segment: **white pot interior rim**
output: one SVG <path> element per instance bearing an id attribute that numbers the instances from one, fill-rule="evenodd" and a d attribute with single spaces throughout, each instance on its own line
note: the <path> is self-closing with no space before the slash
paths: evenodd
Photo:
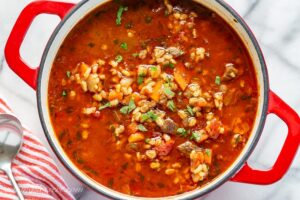
<path id="1" fill-rule="evenodd" d="M 217 177 L 208 184 L 198 189 L 178 195 L 164 198 L 165 199 L 189 199 L 201 196 L 213 190 L 235 175 L 248 158 L 255 147 L 259 139 L 266 119 L 268 103 L 268 93 L 269 89 L 268 78 L 266 67 L 262 53 L 256 40 L 249 28 L 243 20 L 231 7 L 221 0 L 193 0 L 212 10 L 222 17 L 238 34 L 248 50 L 254 64 L 258 83 L 259 96 L 258 109 L 252 132 L 244 148 L 241 153 L 231 166 L 223 173 Z M 109 0 L 84 0 L 76 5 L 61 22 L 57 27 L 49 40 L 42 57 L 38 79 L 37 98 L 40 120 L 46 136 L 54 152 L 67 169 L 77 178 L 94 190 L 111 198 L 124 199 L 150 199 L 141 197 L 134 197 L 117 192 L 98 183 L 91 179 L 77 168 L 68 157 L 60 145 L 51 124 L 48 108 L 47 91 L 48 93 L 48 82 L 51 68 L 57 52 L 64 39 L 76 24 L 89 13 L 99 6 Z"/>

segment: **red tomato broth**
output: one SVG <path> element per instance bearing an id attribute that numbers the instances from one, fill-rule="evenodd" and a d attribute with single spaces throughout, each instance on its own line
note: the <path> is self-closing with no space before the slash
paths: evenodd
<path id="1" fill-rule="evenodd" d="M 122 25 L 116 26 L 116 15 L 120 4 L 113 2 L 107 3 L 93 11 L 74 27 L 62 44 L 52 67 L 49 83 L 48 96 L 50 115 L 54 129 L 64 150 L 76 166 L 96 181 L 117 191 L 131 195 L 149 197 L 160 197 L 179 194 L 191 190 L 208 183 L 227 169 L 239 155 L 251 132 L 257 109 L 258 88 L 253 64 L 245 47 L 235 32 L 218 16 L 209 10 L 191 1 L 172 1 L 172 4 L 186 12 L 191 10 L 199 14 L 195 21 L 195 28 L 198 33 L 198 38 L 187 41 L 180 40 L 177 35 L 172 35 L 168 27 L 169 16 L 165 16 L 165 7 L 161 1 L 122 1 L 121 4 L 127 6 L 129 10 L 122 12 Z M 190 178 L 181 178 L 187 175 L 184 171 L 189 170 L 190 160 L 184 156 L 175 148 L 191 138 L 170 134 L 175 143 L 171 152 L 161 162 L 160 171 L 149 168 L 150 160 L 137 161 L 135 148 L 139 152 L 144 152 L 143 146 L 145 142 L 137 142 L 132 150 L 126 143 L 118 150 L 115 144 L 117 139 L 112 136 L 112 132 L 109 127 L 113 124 L 122 124 L 126 127 L 122 137 L 127 138 L 130 134 L 126 128 L 131 122 L 131 115 L 122 115 L 119 110 L 122 106 L 106 108 L 100 111 L 100 117 L 89 116 L 82 113 L 82 108 L 94 106 L 95 102 L 91 94 L 83 92 L 81 86 L 70 80 L 66 76 L 66 72 L 76 73 L 78 63 L 84 62 L 90 64 L 100 58 L 106 61 L 114 60 L 117 55 L 122 55 L 123 59 L 122 64 L 130 70 L 136 70 L 138 65 L 150 62 L 150 56 L 142 60 L 136 58 L 131 55 L 140 51 L 146 46 L 151 47 L 162 46 L 162 44 L 168 47 L 176 45 L 182 46 L 187 49 L 194 47 L 203 47 L 209 52 L 209 56 L 199 62 L 191 69 L 187 69 L 183 65 L 189 58 L 189 52 L 176 59 L 175 69 L 181 67 L 185 73 L 191 77 L 191 81 L 198 83 L 203 91 L 218 91 L 220 86 L 216 84 L 216 76 L 221 76 L 224 72 L 224 66 L 228 63 L 234 63 L 240 74 L 234 79 L 223 83 L 227 86 L 229 91 L 233 90 L 232 94 L 226 93 L 223 99 L 228 99 L 228 105 L 224 105 L 222 110 L 213 109 L 214 115 L 218 117 L 225 127 L 225 133 L 220 135 L 215 139 L 210 138 L 199 144 L 195 142 L 199 147 L 212 150 L 212 163 L 209 168 L 209 174 L 203 181 L 195 182 Z M 249 126 L 247 131 L 241 136 L 245 139 L 233 148 L 232 141 L 235 129 L 238 117 Z M 174 120 L 177 124 L 182 125 L 181 119 L 176 112 L 172 112 L 163 104 L 156 107 L 165 111 L 167 116 Z M 153 138 L 153 132 L 163 132 L 157 125 L 149 123 L 145 125 L 149 131 L 143 132 L 146 138 Z M 102 72 L 107 76 L 103 82 L 103 88 L 108 90 L 113 84 L 109 66 Z M 181 163 L 181 168 L 174 174 L 168 176 L 165 172 L 165 166 L 177 162 Z M 184 109 L 188 103 L 188 99 L 174 98 L 177 109 Z M 199 117 L 196 125 L 190 130 L 203 129 L 206 125 L 206 117 Z M 87 139 L 82 138 L 82 131 L 89 131 Z M 120 48 L 122 41 L 127 44 L 128 50 Z M 134 37 L 128 37 L 128 30 L 134 30 Z M 161 71 L 172 74 L 173 69 L 167 68 Z M 135 81 L 132 87 L 134 91 L 138 91 L 138 86 Z M 70 99 L 70 91 L 76 92 L 76 96 Z M 138 162 L 141 167 L 140 171 L 135 170 Z M 183 181 L 175 183 L 177 175 Z M 126 28 L 130 22 L 133 26 L 130 29 Z M 86 128 L 82 127 L 82 123 L 89 124 Z M 124 153 L 132 157 L 129 159 L 125 158 Z M 103 44 L 107 45 L 107 50 L 103 50 Z M 180 94 L 176 91 L 176 97 Z M 244 81 L 244 87 L 241 86 Z"/>

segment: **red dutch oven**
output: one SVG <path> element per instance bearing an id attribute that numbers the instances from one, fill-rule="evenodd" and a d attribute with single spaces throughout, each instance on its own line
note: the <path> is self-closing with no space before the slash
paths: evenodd
<path id="1" fill-rule="evenodd" d="M 215 189 L 228 180 L 247 183 L 258 184 L 271 184 L 281 179 L 288 169 L 296 153 L 300 143 L 300 120 L 298 114 L 294 111 L 274 93 L 269 89 L 269 85 L 267 71 L 263 56 L 258 44 L 253 34 L 240 16 L 228 5 L 220 0 L 197 0 L 195 1 L 212 10 L 220 16 L 234 29 L 241 39 L 246 47 L 254 64 L 259 87 L 259 92 L 258 111 L 252 132 L 242 152 L 233 164 L 222 174 L 203 187 L 179 195 L 163 198 L 166 199 L 190 199 L 202 196 Z M 125 199 L 148 199 L 141 197 L 135 197 L 114 191 L 94 181 L 79 170 L 70 160 L 63 150 L 58 141 L 50 121 L 47 100 L 48 81 L 52 64 L 58 50 L 64 39 L 76 24 L 90 12 L 108 0 L 85 0 L 76 5 L 68 3 L 53 1 L 35 1 L 24 8 L 17 20 L 11 32 L 5 48 L 5 54 L 7 62 L 11 69 L 19 76 L 30 86 L 37 91 L 37 100 L 39 113 L 42 125 L 49 143 L 60 160 L 70 172 L 76 176 L 79 180 L 91 188 L 100 193 L 112 198 Z M 270 169 L 266 170 L 253 169 L 247 164 L 247 160 L 257 143 L 261 135 L 266 118 L 269 113 L 274 113 L 288 125 L 288 134 L 276 161 Z M 39 67 L 33 68 L 27 65 L 20 55 L 20 47 L 27 31 L 34 18 L 40 14 L 51 14 L 58 15 L 62 20 L 52 35 L 46 47 Z"/>

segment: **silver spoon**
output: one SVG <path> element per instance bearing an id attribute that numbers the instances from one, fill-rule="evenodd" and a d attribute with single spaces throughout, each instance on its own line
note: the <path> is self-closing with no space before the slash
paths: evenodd
<path id="1" fill-rule="evenodd" d="M 23 133 L 21 124 L 19 120 L 13 116 L 8 114 L 0 114 L 0 169 L 4 171 L 7 175 L 9 178 L 20 200 L 24 200 L 23 194 L 21 192 L 19 187 L 16 182 L 12 173 L 12 171 L 11 167 L 12 161 L 18 153 L 22 145 L 23 137 Z"/>

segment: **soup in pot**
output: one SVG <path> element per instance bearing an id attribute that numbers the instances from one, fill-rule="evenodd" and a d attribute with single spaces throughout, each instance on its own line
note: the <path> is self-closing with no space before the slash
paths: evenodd
<path id="1" fill-rule="evenodd" d="M 258 97 L 258 86 L 253 64 L 247 50 L 239 37 L 224 20 L 215 13 L 193 1 L 131 0 L 108 2 L 93 11 L 81 20 L 66 37 L 59 50 L 53 64 L 49 82 L 48 99 L 51 121 L 62 147 L 76 166 L 90 177 L 101 184 L 125 194 L 147 197 L 161 197 L 179 194 L 199 188 L 224 172 L 236 159 L 245 145 L 251 132 L 257 111 Z"/>

